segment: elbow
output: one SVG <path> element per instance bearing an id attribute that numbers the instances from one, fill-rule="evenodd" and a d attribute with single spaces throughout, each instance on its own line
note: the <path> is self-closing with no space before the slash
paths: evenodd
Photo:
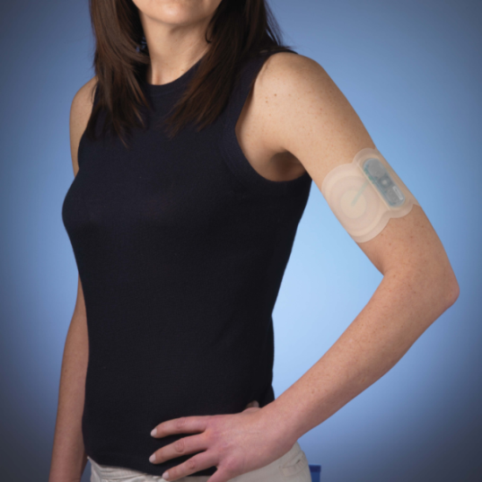
<path id="1" fill-rule="evenodd" d="M 453 305 L 458 299 L 460 292 L 460 288 L 453 270 L 451 269 L 438 270 L 427 275 L 428 270 L 420 270 L 412 271 L 404 281 L 412 286 L 412 293 L 416 293 L 424 300 L 424 304 L 428 309 L 432 310 L 436 318 Z M 397 276 L 398 280 L 401 277 Z"/>
<path id="2" fill-rule="evenodd" d="M 447 281 L 445 291 L 445 296 L 444 298 L 446 306 L 446 309 L 450 308 L 457 300 L 459 296 L 460 292 L 460 288 L 457 280 L 454 273 L 452 272 Z"/>
<path id="3" fill-rule="evenodd" d="M 427 286 L 431 286 L 433 290 L 433 296 L 439 301 L 438 305 L 444 311 L 451 307 L 458 299 L 460 292 L 459 284 L 452 268 L 448 267 L 443 270 L 438 272 L 435 276 L 431 276 Z"/>

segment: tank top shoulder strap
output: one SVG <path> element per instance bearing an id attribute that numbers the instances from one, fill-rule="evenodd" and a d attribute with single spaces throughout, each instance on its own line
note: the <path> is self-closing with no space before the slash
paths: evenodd
<path id="1" fill-rule="evenodd" d="M 309 188 L 311 177 L 307 172 L 297 178 L 286 181 L 273 181 L 266 178 L 257 172 L 247 159 L 239 144 L 235 131 L 236 125 L 248 96 L 253 86 L 258 73 L 269 56 L 279 51 L 262 51 L 257 55 L 248 59 L 241 67 L 226 108 L 223 124 L 221 145 L 227 165 L 240 183 L 242 192 L 255 192 L 259 194 L 271 196 L 306 193 Z M 284 49 L 288 51 L 296 54 L 298 53 L 290 49 Z"/>
<path id="2" fill-rule="evenodd" d="M 100 109 L 98 113 L 97 112 L 97 117 L 95 125 L 95 132 L 97 137 L 99 138 L 103 137 L 104 131 L 103 133 L 103 128 L 106 116 L 106 112 L 105 109 Z M 93 97 L 92 112 L 99 102 L 99 81 L 97 81 L 93 89 L 94 91 Z"/>
<path id="3" fill-rule="evenodd" d="M 97 104 L 99 97 L 99 83 L 98 79 L 93 88 L 93 102 L 92 107 L 93 107 Z"/>

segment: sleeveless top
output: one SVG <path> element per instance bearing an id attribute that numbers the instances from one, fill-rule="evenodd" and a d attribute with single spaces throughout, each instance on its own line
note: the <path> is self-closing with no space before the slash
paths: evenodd
<path id="1" fill-rule="evenodd" d="M 62 207 L 62 221 L 70 239 L 84 294 L 87 317 L 89 351 L 82 430 L 86 454 L 99 464 L 123 467 L 158 476 L 196 454 L 188 454 L 159 463 L 149 463 L 149 456 L 158 449 L 190 434 L 178 434 L 156 439 L 149 434 L 159 423 L 180 417 L 240 413 L 250 401 L 257 400 L 261 408 L 275 399 L 272 384 L 274 355 L 273 310 L 301 216 L 308 199 L 312 179 L 307 172 L 291 181 L 272 181 L 257 173 L 247 160 L 236 138 L 235 126 L 254 79 L 267 57 L 273 52 L 248 59 L 224 109 L 216 121 L 197 133 L 190 123 L 170 141 L 158 128 L 133 128 L 128 151 L 119 139 L 106 135 L 92 142 L 84 133 L 79 143 L 78 158 L 79 170 L 65 196 Z M 141 82 L 155 109 L 148 114 L 149 126 L 171 108 L 201 61 L 175 80 L 162 86 Z M 215 466 L 197 472 L 191 476 L 213 475 Z"/>

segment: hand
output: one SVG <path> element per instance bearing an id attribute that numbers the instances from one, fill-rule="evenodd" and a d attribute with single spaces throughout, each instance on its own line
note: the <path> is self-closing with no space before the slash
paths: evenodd
<path id="1" fill-rule="evenodd" d="M 192 416 L 173 419 L 159 424 L 155 429 L 154 437 L 161 438 L 172 434 L 202 432 L 182 438 L 154 452 L 155 459 L 150 462 L 158 463 L 190 453 L 197 453 L 183 463 L 168 470 L 161 476 L 167 480 L 173 481 L 210 467 L 217 466 L 217 470 L 206 482 L 226 482 L 237 476 L 265 466 L 277 459 L 289 451 L 294 442 L 280 436 L 280 424 L 266 417 L 265 413 L 256 400 L 248 404 L 246 409 L 239 413 L 208 416 Z"/>

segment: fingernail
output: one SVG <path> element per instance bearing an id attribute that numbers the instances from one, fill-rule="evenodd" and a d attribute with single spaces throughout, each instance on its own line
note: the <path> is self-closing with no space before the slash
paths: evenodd
<path id="1" fill-rule="evenodd" d="M 150 456 L 149 460 L 150 462 L 154 462 L 156 458 L 156 454 L 154 453 Z"/>
<path id="2" fill-rule="evenodd" d="M 164 479 L 169 480 L 169 475 L 167 471 L 163 473 L 162 476 Z"/>
<path id="3" fill-rule="evenodd" d="M 155 428 L 151 431 L 150 435 L 152 436 L 155 436 L 157 431 L 157 428 Z"/>

